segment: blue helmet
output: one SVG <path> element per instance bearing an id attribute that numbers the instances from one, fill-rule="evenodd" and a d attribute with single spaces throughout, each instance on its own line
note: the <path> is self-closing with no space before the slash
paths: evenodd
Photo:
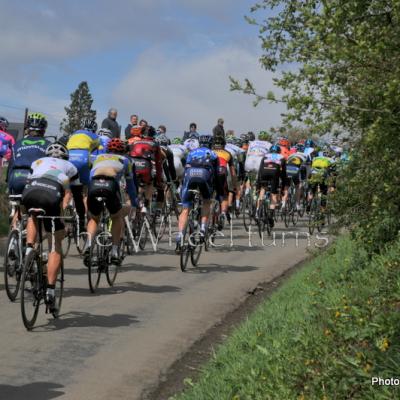
<path id="1" fill-rule="evenodd" d="M 201 135 L 198 140 L 199 140 L 199 143 L 200 147 L 204 147 L 211 148 L 213 144 L 213 137 L 210 135 Z"/>
<path id="2" fill-rule="evenodd" d="M 305 151 L 305 145 L 298 143 L 297 145 L 296 143 L 296 147 L 295 145 L 297 151 L 301 153 Z"/>
<path id="3" fill-rule="evenodd" d="M 281 153 L 281 149 L 279 145 L 273 145 L 270 149 L 270 153 L 275 153 L 279 154 Z"/>
<path id="4" fill-rule="evenodd" d="M 305 144 L 305 147 L 314 147 L 315 145 L 314 141 L 311 139 L 307 139 L 304 144 Z"/>

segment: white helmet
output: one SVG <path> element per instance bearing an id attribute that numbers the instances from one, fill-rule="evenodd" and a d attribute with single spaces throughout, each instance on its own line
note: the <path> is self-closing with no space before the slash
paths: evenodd
<path id="1" fill-rule="evenodd" d="M 114 137 L 113 136 L 113 135 L 111 131 L 112 130 L 110 130 L 106 128 L 102 128 L 98 131 L 97 135 L 100 136 L 104 136 L 110 138 Z"/>
<path id="2" fill-rule="evenodd" d="M 59 143 L 53 143 L 48 146 L 46 150 L 46 156 L 51 157 L 58 158 L 66 160 L 68 160 L 69 156 L 69 154 L 68 150 L 63 144 Z"/>

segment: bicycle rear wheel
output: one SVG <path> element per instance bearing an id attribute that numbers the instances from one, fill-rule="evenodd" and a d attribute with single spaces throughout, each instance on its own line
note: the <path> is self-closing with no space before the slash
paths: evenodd
<path id="1" fill-rule="evenodd" d="M 9 299 L 14 302 L 16 300 L 20 286 L 21 281 L 22 267 L 22 255 L 20 254 L 19 241 L 19 234 L 18 230 L 13 229 L 9 234 L 7 243 L 6 252 L 4 263 L 4 280 L 6 292 Z"/>
<path id="2" fill-rule="evenodd" d="M 25 260 L 22 276 L 21 285 L 21 314 L 24 325 L 27 330 L 32 330 L 36 321 L 41 300 L 43 295 L 41 285 L 41 279 L 39 275 L 41 270 L 39 267 L 36 251 L 32 250 L 28 255 Z"/>
<path id="3" fill-rule="evenodd" d="M 100 281 L 101 273 L 101 267 L 100 263 L 102 262 L 102 257 L 104 252 L 104 248 L 97 243 L 97 236 L 93 241 L 90 250 L 90 256 L 88 264 L 88 278 L 90 290 L 93 294 L 98 287 Z"/>
<path id="4" fill-rule="evenodd" d="M 113 286 L 115 282 L 117 275 L 119 271 L 119 266 L 115 264 L 111 264 L 109 261 L 106 268 L 106 276 L 107 282 L 109 286 Z M 125 244 L 123 240 L 120 245 L 120 253 L 121 261 L 124 257 L 124 252 Z"/>
<path id="5" fill-rule="evenodd" d="M 60 314 L 63 296 L 64 284 L 64 262 L 62 259 L 60 269 L 58 274 L 55 286 L 55 290 L 56 306 L 56 310 L 52 314 L 54 318 L 58 318 Z"/>
<path id="6" fill-rule="evenodd" d="M 246 232 L 248 232 L 249 228 L 252 224 L 253 216 L 253 204 L 251 195 L 250 193 L 246 195 L 245 196 L 243 202 L 243 207 L 242 214 L 243 222 Z"/>
<path id="7" fill-rule="evenodd" d="M 190 228 L 189 230 L 192 243 L 190 243 L 191 249 L 191 262 L 193 266 L 197 266 L 201 255 L 203 244 L 200 237 L 200 233 L 199 232 L 195 230 L 193 222 L 189 222 Z"/>
<path id="8" fill-rule="evenodd" d="M 310 235 L 313 235 L 315 229 L 317 224 L 318 215 L 317 204 L 315 200 L 312 200 L 310 207 L 309 215 L 308 220 L 308 227 Z"/>
<path id="9" fill-rule="evenodd" d="M 191 256 L 191 249 L 190 245 L 188 241 L 188 237 L 187 230 L 186 230 L 182 239 L 181 245 L 180 258 L 180 264 L 181 270 L 182 272 L 186 272 L 189 259 Z"/>

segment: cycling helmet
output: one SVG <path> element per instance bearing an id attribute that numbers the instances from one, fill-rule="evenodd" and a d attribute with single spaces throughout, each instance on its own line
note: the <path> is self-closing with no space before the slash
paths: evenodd
<path id="1" fill-rule="evenodd" d="M 240 137 L 241 141 L 242 139 L 243 144 L 248 144 L 249 140 L 249 138 L 248 134 L 241 134 Z"/>
<path id="2" fill-rule="evenodd" d="M 240 138 L 236 137 L 235 136 L 232 143 L 237 146 L 240 147 L 242 147 L 243 143 L 243 142 Z"/>
<path id="3" fill-rule="evenodd" d="M 283 137 L 279 139 L 278 144 L 280 146 L 288 148 L 290 147 L 290 142 L 287 138 Z"/>
<path id="4" fill-rule="evenodd" d="M 221 135 L 220 137 L 219 135 L 213 138 L 213 145 L 216 146 L 222 147 L 226 145 L 226 141 L 225 137 Z"/>
<path id="5" fill-rule="evenodd" d="M 98 126 L 95 120 L 94 119 L 86 118 L 88 119 L 84 119 L 83 122 L 82 127 L 83 125 L 83 129 L 90 131 L 94 133 L 97 131 Z"/>
<path id="6" fill-rule="evenodd" d="M 314 141 L 311 139 L 307 139 L 304 144 L 306 148 L 308 147 L 313 148 L 315 145 Z"/>
<path id="7" fill-rule="evenodd" d="M 279 145 L 273 145 L 272 147 L 271 145 L 270 152 L 271 153 L 275 153 L 279 154 L 281 153 L 281 149 Z"/>
<path id="8" fill-rule="evenodd" d="M 143 130 L 143 137 L 152 138 L 156 138 L 154 137 L 158 134 L 153 126 L 145 126 Z"/>
<path id="9" fill-rule="evenodd" d="M 295 147 L 297 152 L 300 152 L 301 153 L 305 151 L 305 147 L 304 144 L 298 143 Z"/>
<path id="10" fill-rule="evenodd" d="M 268 141 L 270 137 L 266 131 L 261 131 L 258 136 L 258 140 L 263 141 Z"/>
<path id="11" fill-rule="evenodd" d="M 254 133 L 250 131 L 250 132 L 247 133 L 248 139 L 250 141 L 254 141 L 256 138 Z"/>
<path id="12" fill-rule="evenodd" d="M 8 120 L 4 117 L 0 116 L 0 129 L 4 131 L 6 131 L 9 125 L 9 124 Z"/>
<path id="13" fill-rule="evenodd" d="M 48 123 L 45 116 L 41 113 L 30 113 L 28 116 L 26 125 L 29 131 L 36 131 L 40 133 L 44 133 L 48 125 Z"/>
<path id="14" fill-rule="evenodd" d="M 234 144 L 235 138 L 235 136 L 231 135 L 230 135 L 226 137 L 226 143 L 233 144 Z"/>
<path id="15" fill-rule="evenodd" d="M 177 137 L 176 137 L 172 140 L 172 144 L 176 144 L 179 145 L 183 144 L 183 140 L 181 138 Z"/>
<path id="16" fill-rule="evenodd" d="M 200 147 L 204 147 L 211 148 L 213 144 L 213 137 L 210 135 L 201 135 L 198 140 L 199 140 Z"/>
<path id="17" fill-rule="evenodd" d="M 67 160 L 68 160 L 69 156 L 69 154 L 68 150 L 64 144 L 57 142 L 54 143 L 49 145 L 46 150 L 46 156 L 51 157 Z"/>
<path id="18" fill-rule="evenodd" d="M 305 145 L 306 140 L 304 139 L 300 139 L 298 142 L 298 144 Z"/>
<path id="19" fill-rule="evenodd" d="M 114 153 L 124 154 L 126 151 L 126 145 L 124 141 L 119 138 L 114 138 L 110 140 L 107 145 L 107 152 Z"/>
<path id="20" fill-rule="evenodd" d="M 97 135 L 100 136 L 105 137 L 112 138 L 113 135 L 112 134 L 111 130 L 110 130 L 106 128 L 102 128 L 98 131 Z"/>
<path id="21" fill-rule="evenodd" d="M 161 146 L 165 147 L 171 144 L 171 142 L 169 138 L 164 134 L 160 134 L 156 136 L 154 140 L 155 140 L 156 144 L 157 143 Z"/>

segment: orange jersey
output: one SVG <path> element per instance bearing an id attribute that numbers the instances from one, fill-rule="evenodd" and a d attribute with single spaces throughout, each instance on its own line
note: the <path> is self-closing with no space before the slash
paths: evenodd
<path id="1" fill-rule="evenodd" d="M 286 161 L 290 155 L 291 154 L 289 149 L 286 147 L 282 146 L 281 149 L 281 154 L 284 158 Z"/>
<path id="2" fill-rule="evenodd" d="M 224 149 L 213 149 L 214 153 L 218 156 L 219 162 L 220 167 L 222 167 L 226 168 L 231 165 L 232 165 L 232 157 L 230 153 Z"/>

